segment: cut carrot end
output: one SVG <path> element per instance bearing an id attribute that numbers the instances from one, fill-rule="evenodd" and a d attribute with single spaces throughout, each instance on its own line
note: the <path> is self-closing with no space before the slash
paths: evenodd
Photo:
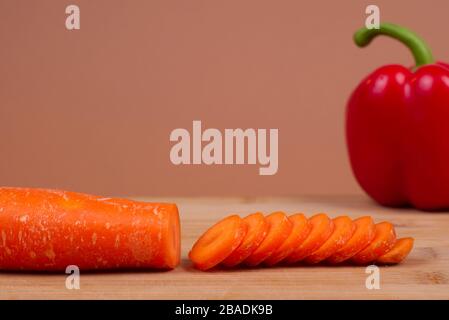
<path id="1" fill-rule="evenodd" d="M 244 263 L 249 266 L 257 266 L 275 252 L 278 247 L 286 240 L 290 233 L 292 228 L 292 224 L 286 215 L 282 212 L 275 212 L 265 217 L 268 224 L 268 231 L 266 236 L 259 246 L 248 258 L 244 260 Z"/>
<path id="2" fill-rule="evenodd" d="M 353 235 L 345 245 L 335 253 L 328 258 L 327 261 L 332 264 L 339 263 L 351 258 L 359 252 L 364 248 L 371 242 L 374 237 L 375 233 L 375 227 L 372 217 L 366 216 L 354 220 L 355 226 L 356 224 L 356 229 Z"/>
<path id="3" fill-rule="evenodd" d="M 203 270 L 209 269 L 217 265 L 225 259 L 239 246 L 246 234 L 247 227 L 244 221 L 237 215 L 231 215 L 218 222 L 207 230 L 198 240 L 194 245 L 189 253 L 189 257 L 198 269 Z"/>
<path id="4" fill-rule="evenodd" d="M 409 237 L 405 238 L 398 239 L 393 247 L 390 251 L 383 255 L 378 258 L 376 262 L 383 264 L 397 264 L 401 262 L 408 256 L 412 249 L 414 244 L 414 239 Z"/>
<path id="5" fill-rule="evenodd" d="M 311 225 L 306 217 L 301 213 L 290 215 L 289 219 L 292 223 L 292 230 L 290 234 L 286 240 L 282 244 L 271 256 L 267 258 L 264 262 L 267 266 L 272 266 L 276 264 L 291 254 L 294 250 L 300 246 L 302 242 L 306 239 L 309 234 L 311 230 Z"/>
<path id="6" fill-rule="evenodd" d="M 174 207 L 167 214 L 167 219 L 165 220 L 165 224 L 162 231 L 165 236 L 162 237 L 163 241 L 162 246 L 162 250 L 165 256 L 165 262 L 163 263 L 167 268 L 172 269 L 179 265 L 180 261 L 180 222 L 179 218 L 178 209 L 176 205 L 171 205 Z"/>
<path id="7" fill-rule="evenodd" d="M 324 213 L 313 215 L 309 220 L 312 226 L 311 231 L 309 235 L 301 245 L 290 255 L 284 260 L 287 263 L 295 263 L 300 261 L 312 253 L 325 243 L 325 242 L 331 235 L 334 229 L 334 224 L 332 220 Z"/>
<path id="8" fill-rule="evenodd" d="M 255 249 L 259 246 L 264 239 L 267 233 L 269 225 L 262 213 L 259 212 L 249 215 L 243 219 L 247 226 L 247 232 L 241 243 L 238 248 L 231 253 L 222 263 L 225 267 L 231 267 L 235 266 L 239 264 L 253 253 Z"/>
<path id="9" fill-rule="evenodd" d="M 374 261 L 381 256 L 388 252 L 395 245 L 396 241 L 396 235 L 394 227 L 391 223 L 387 222 L 382 222 L 375 225 L 375 235 L 373 239 L 368 246 L 367 246 L 353 257 L 351 259 L 352 262 L 356 264 L 364 265 Z"/>
<path id="10" fill-rule="evenodd" d="M 355 225 L 349 217 L 345 216 L 341 216 L 334 219 L 333 218 L 333 222 L 335 227 L 333 233 L 325 243 L 318 249 L 310 255 L 303 260 L 307 263 L 312 264 L 318 263 L 329 257 L 345 245 L 353 235 L 355 231 Z"/>

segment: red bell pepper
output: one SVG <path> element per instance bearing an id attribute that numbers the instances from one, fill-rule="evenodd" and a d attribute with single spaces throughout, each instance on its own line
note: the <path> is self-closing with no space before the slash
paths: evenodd
<path id="1" fill-rule="evenodd" d="M 365 47 L 376 37 L 380 35 L 388 36 L 400 41 L 411 50 L 417 65 L 410 69 L 400 65 L 389 65 L 379 68 L 363 80 L 353 93 L 348 103 L 346 123 L 346 136 L 352 169 L 361 187 L 374 199 L 381 204 L 389 206 L 413 206 L 420 209 L 433 210 L 449 208 L 449 64 L 435 62 L 431 52 L 423 40 L 409 30 L 390 24 L 381 24 L 380 29 L 361 29 L 354 36 L 355 43 L 360 47 Z"/>

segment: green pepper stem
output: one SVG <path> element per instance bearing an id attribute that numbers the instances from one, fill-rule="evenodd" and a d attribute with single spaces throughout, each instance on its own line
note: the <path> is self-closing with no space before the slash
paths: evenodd
<path id="1" fill-rule="evenodd" d="M 363 28 L 357 31 L 354 35 L 354 42 L 360 47 L 364 47 L 370 44 L 373 39 L 379 35 L 383 35 L 391 37 L 401 42 L 410 49 L 415 59 L 416 67 L 434 63 L 434 59 L 431 50 L 421 38 L 410 30 L 393 24 L 386 23 L 382 23 L 379 29 L 371 29 Z"/>

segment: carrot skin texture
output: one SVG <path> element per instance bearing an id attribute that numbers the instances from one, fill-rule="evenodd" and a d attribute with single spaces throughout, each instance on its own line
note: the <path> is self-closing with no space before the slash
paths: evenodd
<path id="1" fill-rule="evenodd" d="M 265 217 L 269 225 L 269 228 L 266 236 L 259 246 L 248 258 L 244 260 L 244 264 L 253 267 L 258 265 L 261 263 L 274 253 L 279 246 L 286 240 L 291 232 L 292 228 L 292 224 L 286 215 L 282 212 L 275 212 Z"/>
<path id="2" fill-rule="evenodd" d="M 378 258 L 386 253 L 392 249 L 396 242 L 396 233 L 394 227 L 391 223 L 387 222 L 382 222 L 375 225 L 375 235 L 373 239 L 368 246 L 351 258 L 351 261 L 356 264 L 363 265 L 373 262 Z"/>
<path id="3" fill-rule="evenodd" d="M 355 231 L 355 225 L 349 217 L 345 216 L 341 216 L 334 219 L 333 220 L 335 227 L 333 232 L 326 242 L 310 255 L 304 259 L 305 263 L 314 264 L 321 262 L 330 256 L 344 246 L 349 240 L 352 236 Z"/>
<path id="4" fill-rule="evenodd" d="M 296 263 L 302 260 L 323 245 L 326 241 L 331 235 L 334 229 L 334 223 L 327 215 L 323 213 L 319 213 L 311 217 L 309 220 L 312 225 L 312 229 L 309 235 L 301 245 L 289 256 L 284 260 L 287 263 Z"/>
<path id="5" fill-rule="evenodd" d="M 147 203 L 123 199 L 107 198 L 72 192 L 56 190 L 23 188 L 4 188 L 0 189 L 0 269 L 13 270 L 57 271 L 66 269 L 67 265 L 76 265 L 82 270 L 152 268 L 171 269 L 177 266 L 180 260 L 180 229 L 178 209 L 175 204 Z"/>
<path id="6" fill-rule="evenodd" d="M 292 230 L 289 236 L 275 252 L 269 257 L 263 263 L 268 266 L 272 266 L 276 264 L 281 261 L 288 256 L 306 239 L 310 232 L 312 227 L 308 219 L 302 213 L 291 215 L 289 218 L 293 225 Z"/>
<path id="7" fill-rule="evenodd" d="M 353 235 L 346 244 L 335 253 L 327 259 L 327 262 L 334 264 L 340 263 L 347 260 L 351 258 L 366 247 L 371 242 L 375 235 L 375 227 L 372 217 L 366 216 L 354 220 L 355 226 L 356 224 L 356 229 Z"/>
<path id="8" fill-rule="evenodd" d="M 255 213 L 248 216 L 243 219 L 247 226 L 248 227 L 247 232 L 241 243 L 222 263 L 225 267 L 233 267 L 239 264 L 252 254 L 254 251 L 261 243 L 264 239 L 267 233 L 269 227 L 267 221 L 262 213 Z"/>
<path id="9" fill-rule="evenodd" d="M 398 239 L 392 249 L 385 254 L 379 257 L 376 262 L 380 264 L 397 264 L 401 262 L 408 256 L 412 249 L 414 244 L 414 239 L 409 237 L 410 238 L 404 238 Z"/>

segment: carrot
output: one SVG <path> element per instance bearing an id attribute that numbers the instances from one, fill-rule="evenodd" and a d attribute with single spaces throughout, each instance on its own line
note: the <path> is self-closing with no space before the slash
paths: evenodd
<path id="1" fill-rule="evenodd" d="M 222 263 L 225 267 L 231 267 L 235 266 L 239 264 L 253 253 L 255 249 L 259 246 L 264 239 L 267 233 L 268 229 L 268 224 L 263 214 L 261 213 L 255 213 L 250 215 L 249 215 L 243 219 L 247 226 L 248 230 L 239 247 L 230 254 Z"/>
<path id="2" fill-rule="evenodd" d="M 311 231 L 309 235 L 305 240 L 298 248 L 294 250 L 292 254 L 288 256 L 285 260 L 285 262 L 290 263 L 294 263 L 298 262 L 306 257 L 312 253 L 325 243 L 326 241 L 331 235 L 334 229 L 334 224 L 332 220 L 324 213 L 313 215 L 309 220 L 312 226 Z"/>
<path id="3" fill-rule="evenodd" d="M 240 244 L 246 235 L 247 229 L 246 223 L 238 215 L 232 215 L 223 219 L 208 229 L 197 241 L 193 246 L 189 254 L 189 257 L 197 268 L 201 270 L 207 270 L 219 264 L 231 254 Z"/>
<path id="4" fill-rule="evenodd" d="M 391 223 L 387 222 L 382 222 L 375 225 L 375 234 L 374 238 L 368 246 L 351 258 L 352 262 L 363 265 L 374 261 L 378 258 L 386 253 L 391 250 L 394 245 L 396 241 L 396 235 L 394 227 Z"/>
<path id="5" fill-rule="evenodd" d="M 413 248 L 414 240 L 413 238 L 402 238 L 398 239 L 392 249 L 383 255 L 377 258 L 376 262 L 383 264 L 395 264 L 399 263 L 405 259 Z"/>
<path id="6" fill-rule="evenodd" d="M 375 226 L 372 218 L 368 216 L 354 220 L 355 226 L 356 224 L 356 229 L 353 235 L 347 243 L 340 249 L 335 253 L 328 258 L 327 261 L 332 264 L 340 263 L 352 257 L 364 248 L 371 242 L 374 237 L 375 231 Z"/>
<path id="7" fill-rule="evenodd" d="M 341 216 L 334 219 L 333 220 L 335 228 L 332 234 L 326 242 L 309 256 L 305 258 L 305 262 L 311 264 L 315 264 L 320 262 L 324 260 L 329 257 L 345 245 L 353 235 L 355 231 L 355 225 L 349 217 L 345 216 Z"/>
<path id="8" fill-rule="evenodd" d="M 244 260 L 244 263 L 249 266 L 256 266 L 262 262 L 275 252 L 278 247 L 287 239 L 292 229 L 292 224 L 286 215 L 282 212 L 274 212 L 266 217 L 266 220 L 269 226 L 268 232 L 266 236 L 262 242 L 257 248 L 248 258 Z"/>
<path id="9" fill-rule="evenodd" d="M 409 254 L 413 246 L 413 238 L 407 238 L 396 240 L 393 224 L 386 222 L 375 224 L 370 216 L 361 217 L 353 221 L 346 215 L 331 219 L 324 213 L 314 215 L 309 220 L 302 214 L 295 214 L 289 217 L 282 212 L 275 212 L 265 218 L 259 213 L 247 216 L 243 221 L 248 231 L 242 238 L 235 243 L 230 240 L 223 241 L 218 249 L 212 246 L 207 250 L 201 249 L 211 255 L 219 255 L 223 265 L 231 267 L 241 263 L 251 266 L 256 266 L 262 263 L 268 266 L 272 266 L 281 262 L 292 263 L 303 261 L 310 264 L 316 264 L 324 261 L 334 264 L 348 260 L 357 264 L 366 264 L 374 262 L 389 264 L 399 263 Z M 239 234 L 235 226 L 225 225 L 213 232 L 228 238 L 227 234 Z M 264 236 L 263 219 L 269 226 Z M 205 268 L 197 263 L 197 268 Z M 226 255 L 223 253 L 227 247 Z M 191 259 L 196 259 L 191 254 Z M 216 235 L 212 239 L 220 236 Z"/>
<path id="10" fill-rule="evenodd" d="M 311 225 L 308 220 L 302 213 L 291 215 L 289 218 L 293 225 L 291 233 L 288 237 L 274 253 L 263 262 L 269 266 L 273 266 L 291 254 L 306 238 L 309 234 L 311 230 Z"/>
<path id="11" fill-rule="evenodd" d="M 147 203 L 121 199 L 106 198 L 78 193 L 54 190 L 0 187 L 0 269 L 9 270 L 23 270 L 50 271 L 65 270 L 68 265 L 77 265 L 81 270 L 123 268 L 173 268 L 180 263 L 180 231 L 178 210 L 175 204 Z"/>

